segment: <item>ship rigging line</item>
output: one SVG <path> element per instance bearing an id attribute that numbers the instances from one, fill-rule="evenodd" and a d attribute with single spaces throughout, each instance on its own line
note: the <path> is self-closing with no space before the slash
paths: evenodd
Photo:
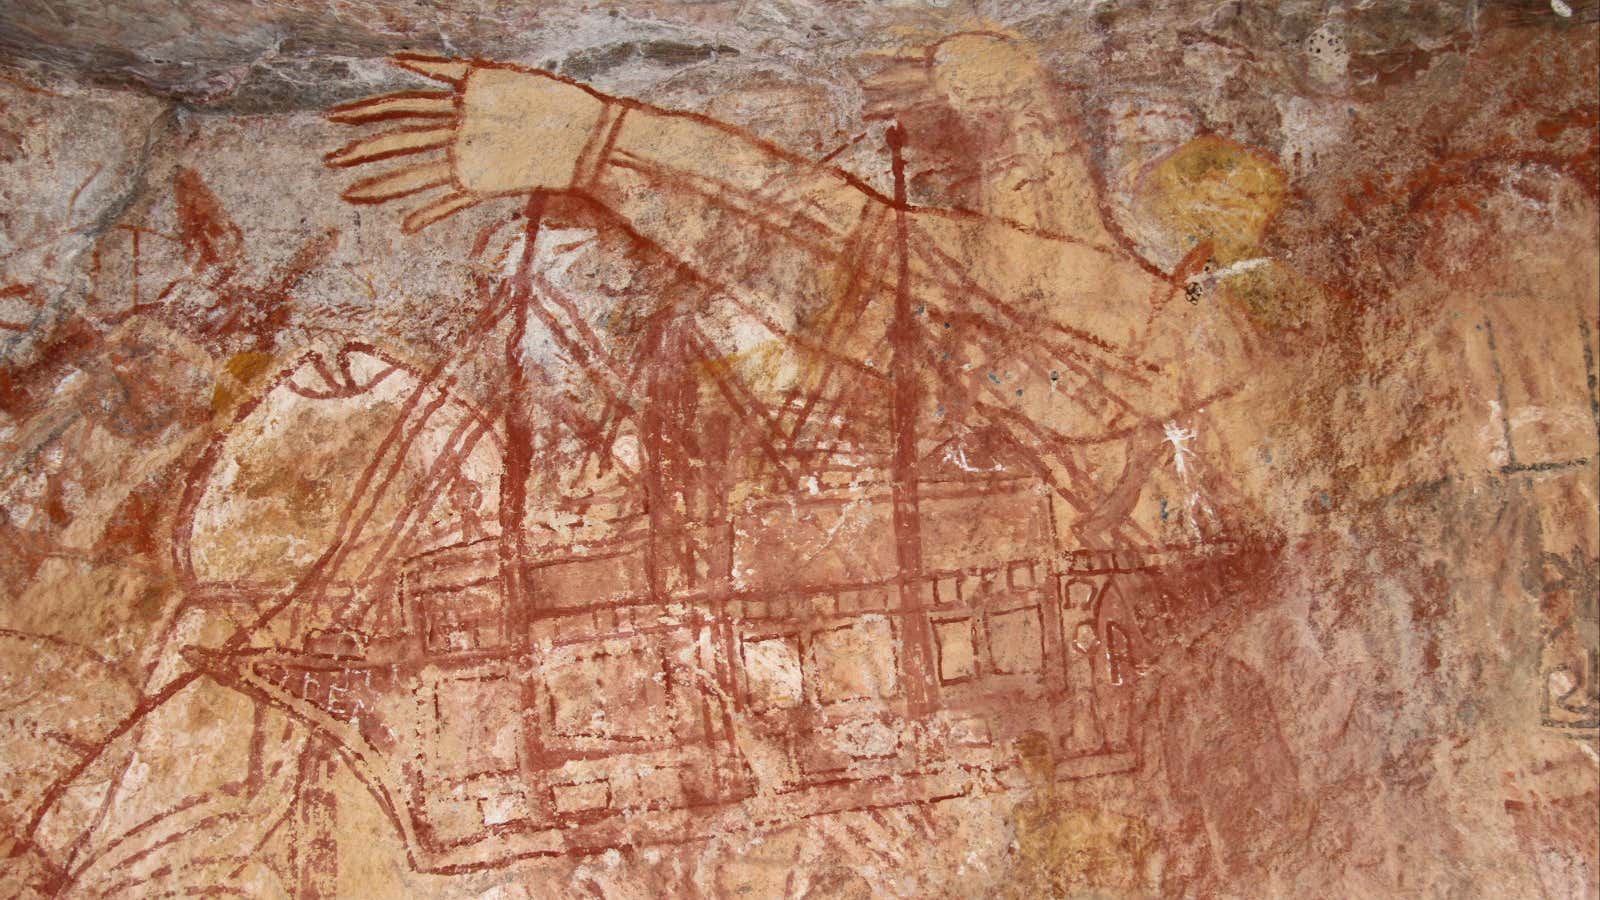
<path id="1" fill-rule="evenodd" d="M 348 527 L 375 478 L 380 465 L 398 441 L 397 459 L 401 458 L 429 419 L 448 397 L 448 388 L 456 380 L 450 369 L 469 354 L 462 352 L 445 355 L 422 375 L 361 476 L 340 516 L 341 526 L 333 541 L 284 595 L 249 622 L 238 627 L 217 649 L 222 652 L 240 649 L 256 633 L 276 619 L 284 610 L 314 591 L 325 587 L 357 535 L 364 529 L 399 467 L 394 465 L 378 484 L 371 502 L 352 528 Z M 117 740 L 203 675 L 199 669 L 190 668 L 153 693 L 143 694 L 135 707 L 46 788 L 10 851 L 10 858 L 18 858 L 34 845 L 41 823 L 69 789 Z M 481 337 L 492 332 L 513 306 L 503 300 L 505 291 L 490 291 L 489 301 L 477 316 L 473 333 Z M 424 408 L 421 418 L 407 435 L 406 426 L 423 397 L 437 385 L 438 397 Z M 261 397 L 241 408 L 233 422 L 237 423 L 256 409 Z M 212 447 L 219 449 L 228 429 L 222 428 L 212 437 Z M 215 455 L 210 447 L 201 459 Z"/>

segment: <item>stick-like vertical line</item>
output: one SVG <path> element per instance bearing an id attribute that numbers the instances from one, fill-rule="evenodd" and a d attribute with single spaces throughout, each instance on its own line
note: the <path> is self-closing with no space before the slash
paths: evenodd
<path id="1" fill-rule="evenodd" d="M 1596 462 L 1594 476 L 1597 492 L 1600 492 L 1600 367 L 1596 363 L 1596 341 L 1586 315 L 1579 315 L 1579 326 L 1582 340 L 1586 382 L 1588 390 L 1590 407 L 1595 429 L 1596 449 L 1594 458 Z M 1591 651 L 1591 659 L 1590 672 L 1595 676 L 1600 676 L 1600 667 L 1596 667 L 1594 651 Z"/>
<path id="2" fill-rule="evenodd" d="M 1485 332 L 1492 370 L 1495 380 L 1502 430 L 1507 456 L 1507 463 L 1502 467 L 1506 472 L 1518 469 L 1518 462 L 1512 438 L 1511 415 L 1508 405 L 1508 397 L 1505 380 L 1496 345 L 1492 323 L 1486 319 L 1482 324 Z"/>
<path id="3" fill-rule="evenodd" d="M 922 569 L 919 497 L 917 478 L 917 374 L 915 356 L 919 345 L 911 300 L 908 207 L 903 156 L 904 133 L 897 124 L 886 135 L 891 152 L 894 194 L 897 265 L 894 314 L 891 332 L 892 427 L 894 440 L 892 468 L 893 522 L 896 542 L 904 656 L 905 688 L 912 715 L 924 713 L 932 708 L 936 689 L 931 641 L 926 617 L 921 613 L 920 574 Z"/>
<path id="4" fill-rule="evenodd" d="M 532 427 L 529 414 L 532 399 L 529 394 L 524 347 L 533 288 L 533 265 L 536 255 L 536 245 L 545 205 L 545 194 L 535 193 L 527 206 L 523 251 L 512 284 L 512 315 L 505 346 L 506 384 L 506 406 L 504 416 L 506 439 L 503 450 L 498 515 L 500 530 L 499 555 L 500 576 L 506 608 L 506 640 L 514 646 L 527 643 L 534 599 L 525 584 L 527 550 L 525 529 L 527 482 L 532 466 Z"/>
<path id="5" fill-rule="evenodd" d="M 1592 331 L 1586 318 L 1579 316 L 1579 326 L 1583 344 L 1583 353 L 1591 413 L 1595 426 L 1595 435 L 1597 442 L 1597 453 L 1600 453 L 1600 369 L 1596 365 L 1595 344 Z"/>
<path id="6" fill-rule="evenodd" d="M 131 232 L 132 275 L 131 280 L 131 304 L 130 311 L 136 311 L 140 306 L 140 229 L 134 227 Z"/>

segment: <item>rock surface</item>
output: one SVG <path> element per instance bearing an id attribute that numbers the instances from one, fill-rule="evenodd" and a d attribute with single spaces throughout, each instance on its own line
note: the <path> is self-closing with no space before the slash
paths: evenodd
<path id="1" fill-rule="evenodd" d="M 617 2 L 10 0 L 0 17 L 0 893 L 19 896 L 600 897 L 695 896 L 1594 896 L 1600 878 L 1600 9 L 1593 1 L 1410 4 Z"/>

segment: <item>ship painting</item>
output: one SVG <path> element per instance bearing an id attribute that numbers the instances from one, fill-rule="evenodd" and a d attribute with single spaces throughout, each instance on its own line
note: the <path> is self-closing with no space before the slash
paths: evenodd
<path id="1" fill-rule="evenodd" d="M 1160 371 L 1119 335 L 1197 284 L 1078 241 L 911 206 L 898 127 L 883 133 L 893 189 L 882 193 L 701 120 L 616 100 L 577 145 L 578 199 L 534 185 L 502 271 L 479 278 L 480 315 L 469 339 L 424 368 L 366 344 L 303 358 L 269 383 L 200 458 L 184 500 L 182 546 L 199 590 L 224 591 L 250 572 L 216 573 L 204 550 L 229 534 L 228 498 L 243 488 L 237 457 L 300 408 L 326 404 L 337 427 L 371 427 L 360 478 L 331 494 L 327 540 L 260 614 L 295 625 L 184 654 L 205 675 L 309 726 L 367 786 L 422 871 L 448 873 L 496 867 L 521 858 L 674 843 L 831 812 L 920 804 L 1018 786 L 1017 739 L 1036 733 L 1048 740 L 1061 780 L 1137 772 L 1156 658 L 1227 608 L 1245 550 L 1220 533 L 1177 419 L 1216 398 L 1196 395 L 1184 410 L 1127 399 L 1164 391 Z M 606 165 L 639 173 L 710 141 L 758 168 L 761 192 L 724 191 L 724 204 L 754 218 L 756 252 L 708 252 L 734 220 L 690 209 L 701 224 L 671 231 L 698 250 L 653 237 L 626 197 L 603 203 Z M 1114 281 L 1150 304 L 1122 312 L 1079 306 L 1066 326 L 1044 319 L 1037 301 L 1002 297 L 945 252 L 952 228 L 1002 233 L 1098 274 L 1082 288 L 1095 304 Z M 576 203 L 596 232 L 681 266 L 676 289 L 605 333 L 553 270 Z M 456 88 L 458 115 L 470 116 L 484 91 L 513 99 L 521 78 L 541 96 L 578 87 L 523 70 L 414 58 L 409 65 Z M 762 308 L 758 261 L 783 274 L 798 246 L 833 287 L 786 324 Z M 1129 512 L 1158 477 L 1175 482 L 1176 528 L 1155 536 Z M 354 124 L 435 112 L 414 95 L 355 103 L 334 116 Z M 1083 475 L 1077 452 L 1107 443 L 1125 448 L 1121 474 L 1108 488 Z M 418 229 L 496 191 L 458 173 L 462 191 L 406 220 Z M 338 165 L 429 151 L 379 135 L 384 147 L 340 151 Z M 359 183 L 346 197 L 373 202 L 415 192 L 386 178 Z M 1099 429 L 1088 439 L 1064 431 L 1060 409 L 1076 401 Z M 343 416 L 338 405 L 376 399 L 384 415 Z M 635 141 L 626 128 L 653 115 L 665 122 Z M 736 337 L 758 325 L 767 331 L 755 351 Z"/>

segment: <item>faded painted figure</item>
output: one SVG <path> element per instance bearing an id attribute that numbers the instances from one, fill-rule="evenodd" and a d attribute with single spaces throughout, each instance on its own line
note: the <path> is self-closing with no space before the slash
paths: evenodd
<path id="1" fill-rule="evenodd" d="M 254 700 L 247 774 L 181 802 L 140 785 L 163 849 L 147 854 L 102 812 L 73 840 L 54 808 L 78 777 L 121 770 L 99 804 L 117 808 L 129 762 L 120 770 L 95 751 L 56 784 L 30 826 L 82 852 L 45 881 L 91 893 L 147 884 L 252 884 L 272 868 L 288 893 L 335 893 L 341 810 L 330 783 L 353 772 L 421 874 L 493 871 L 536 856 L 578 860 L 609 850 L 672 846 L 690 860 L 751 829 L 785 827 L 798 855 L 832 855 L 867 819 L 885 828 L 957 829 L 975 807 L 946 804 L 1035 791 L 1015 812 L 1024 834 L 1019 885 L 1127 892 L 1153 889 L 1159 880 L 1150 830 L 1136 804 L 1067 815 L 1052 810 L 1056 780 L 1130 777 L 1156 755 L 1146 731 L 1181 731 L 1160 761 L 1207 791 L 1205 717 L 1155 722 L 1153 665 L 1188 630 L 1223 618 L 1239 584 L 1261 569 L 1264 546 L 1234 539 L 1250 503 L 1208 462 L 1206 413 L 1241 390 L 1248 326 L 1231 305 L 1208 302 L 1213 241 L 1182 245 L 1166 266 L 1153 264 L 1110 224 L 1081 151 L 1065 124 L 1044 110 L 1035 60 L 996 35 L 953 36 L 885 75 L 887 97 L 918 81 L 965 125 L 889 103 L 861 139 L 881 142 L 882 172 L 858 174 L 790 152 L 725 123 L 601 93 L 547 73 L 504 64 L 402 55 L 398 64 L 444 85 L 338 106 L 335 123 L 376 127 L 327 155 L 330 166 L 359 168 L 344 198 L 402 206 L 400 228 L 423 231 L 478 204 L 503 202 L 508 215 L 463 252 L 484 264 L 474 333 L 429 366 L 372 344 L 310 348 L 232 407 L 191 473 L 174 527 L 188 592 L 165 662 L 116 736 L 195 702 L 184 689 L 201 677 Z M 181 840 L 226 825 L 244 850 L 220 879 Z M 583 290 L 620 257 L 634 293 Z M 293 831 L 287 866 L 255 862 L 272 832 Z M 719 863 L 673 863 L 696 886 Z M 971 177 L 948 178 L 948 160 L 976 158 Z M 1241 159 L 1236 147 L 1209 142 L 1205 152 Z M 1251 160 L 1275 200 L 1270 165 Z"/>
<path id="2" fill-rule="evenodd" d="M 1154 686 L 1138 674 L 1176 624 L 1226 593 L 1207 563 L 1230 556 L 1220 537 L 1240 498 L 1190 445 L 1200 411 L 1235 392 L 1241 366 L 1230 307 L 1199 303 L 1212 244 L 1197 243 L 1170 273 L 1143 258 L 1105 222 L 1091 174 L 1063 125 L 1041 114 L 1036 64 L 1022 48 L 992 34 L 951 37 L 929 49 L 913 69 L 970 124 L 959 137 L 894 117 L 871 131 L 884 143 L 884 177 L 875 180 L 784 150 L 720 121 L 609 96 L 551 74 L 502 64 L 403 55 L 398 63 L 450 87 L 382 96 L 332 110 L 333 121 L 379 128 L 327 155 L 332 167 L 382 168 L 346 189 L 349 202 L 403 204 L 402 228 L 414 233 L 482 202 L 521 197 L 530 223 L 520 245 L 525 310 L 512 313 L 505 397 L 508 447 L 496 491 L 504 621 L 439 649 L 522 648 L 545 670 L 530 683 L 511 668 L 473 678 L 505 679 L 511 697 L 549 694 L 555 707 L 541 737 L 500 760 L 528 769 L 559 762 L 565 703 L 599 670 L 607 681 L 632 677 L 621 660 L 591 672 L 562 643 L 577 639 L 554 622 L 585 606 L 681 600 L 702 606 L 708 625 L 685 624 L 702 666 L 687 701 L 730 723 L 727 731 L 674 731 L 674 740 L 721 746 L 709 790 L 683 802 L 711 809 L 748 795 L 785 804 L 789 816 L 849 812 L 833 784 L 858 792 L 881 772 L 929 777 L 927 784 L 873 796 L 888 806 L 971 792 L 940 778 L 974 761 L 937 743 L 1002 748 L 1041 725 L 1068 779 L 1137 768 L 1143 709 Z M 674 273 L 675 283 L 635 316 L 648 323 L 631 335 L 582 319 L 539 254 L 550 222 L 577 223 Z M 627 418 L 634 376 L 647 382 L 632 422 L 611 435 L 577 435 L 578 470 L 592 454 L 596 472 L 552 485 L 534 461 L 555 448 L 519 412 L 532 333 L 562 349 L 563 363 L 585 370 L 607 418 Z M 570 583 L 563 567 L 590 566 L 593 552 L 528 537 L 532 496 L 586 498 L 576 535 L 629 548 L 623 524 L 635 508 L 648 532 L 616 589 Z M 456 822 L 462 838 L 441 845 L 418 823 L 419 864 L 438 871 L 494 864 L 503 857 L 556 851 L 536 829 L 506 840 L 511 819 Z M 559 790 L 546 816 L 596 815 L 628 804 L 597 770 Z M 938 163 L 982 145 L 1014 152 L 974 184 L 937 185 Z M 281 698 L 283 675 L 227 674 L 217 676 L 259 696 Z M 611 707 L 598 736 L 634 734 L 648 710 Z M 1152 607 L 1160 591 L 1119 588 L 1119 575 L 1170 587 L 1166 610 Z M 830 511 L 784 512 L 765 504 L 809 496 Z M 614 520 L 597 514 L 593 498 L 621 491 Z M 927 194 L 973 206 L 913 204 L 912 181 Z M 1013 769 L 1009 751 L 982 750 L 983 766 Z M 704 821 L 660 836 L 683 841 L 713 828 Z M 474 552 L 466 541 L 437 551 L 438 564 Z M 1016 497 L 1012 531 L 989 518 Z M 1153 494 L 1174 496 L 1176 530 Z M 625 466 L 641 465 L 640 485 L 619 484 Z M 854 534 L 853 547 L 834 545 L 841 527 Z M 1195 556 L 1157 557 L 1187 544 Z M 813 744 L 798 733 L 840 736 Z M 699 435 L 696 417 L 721 434 Z"/>
<path id="3" fill-rule="evenodd" d="M 546 73 L 501 64 L 402 58 L 401 64 L 451 85 L 452 91 L 393 94 L 335 109 L 332 120 L 353 124 L 400 122 L 328 155 L 331 166 L 389 165 L 345 192 L 352 203 L 409 203 L 402 227 L 415 231 L 488 199 L 539 193 L 573 198 L 604 210 L 622 231 L 659 249 L 727 293 L 699 312 L 717 358 L 734 358 L 780 336 L 801 338 L 796 355 L 817 349 L 854 368 L 886 373 L 896 352 L 932 369 L 931 390 L 917 392 L 929 419 L 979 420 L 1006 432 L 1049 463 L 1056 447 L 1116 443 L 1189 414 L 1225 394 L 1237 377 L 1217 358 L 1195 358 L 1189 336 L 1214 315 L 1209 306 L 1179 302 L 1209 256 L 1209 245 L 1169 274 L 1138 255 L 1103 224 L 1095 187 L 1083 159 L 1071 154 L 1038 163 L 1044 183 L 1035 185 L 1015 164 L 1002 168 L 1005 184 L 965 192 L 977 208 L 923 208 L 840 169 L 776 147 L 722 122 L 606 95 Z M 992 124 L 995 113 L 1014 116 L 1032 63 L 1023 51 L 993 35 L 951 37 L 928 52 L 929 77 L 954 105 L 995 133 L 960 135 L 973 146 L 947 147 L 944 133 L 920 134 L 893 124 L 882 133 L 886 143 L 901 143 L 912 177 L 917 158 L 1022 140 L 1019 155 L 1044 148 L 1037 123 L 1016 134 Z M 914 297 L 914 326 L 891 335 L 892 296 L 903 279 Z M 802 367 L 769 364 L 764 395 L 800 390 Z M 1080 477 L 1068 469 L 1051 469 L 1065 491 Z M 897 240 L 906 247 L 902 272 L 892 250 Z M 1067 520 L 1093 521 L 1086 507 Z M 861 246 L 881 255 L 864 260 Z"/>

